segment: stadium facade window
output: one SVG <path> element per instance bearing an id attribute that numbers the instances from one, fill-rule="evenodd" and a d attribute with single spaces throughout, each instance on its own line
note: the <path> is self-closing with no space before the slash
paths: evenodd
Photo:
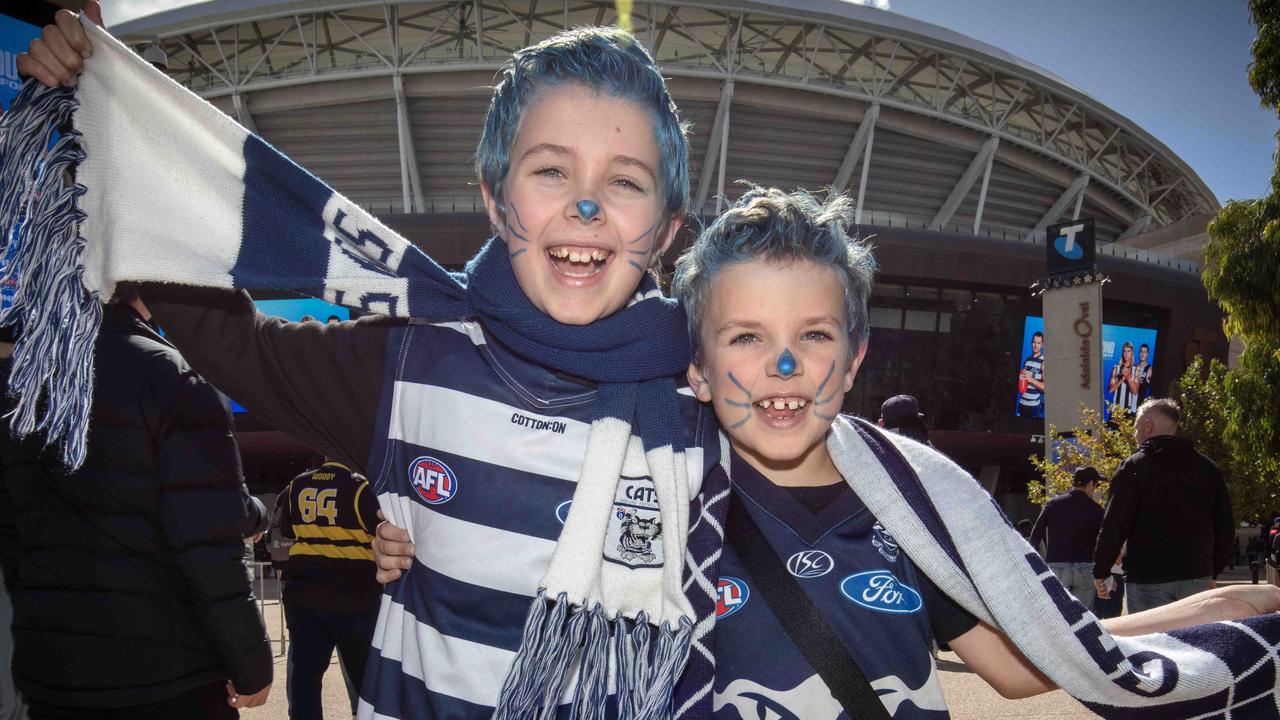
<path id="1" fill-rule="evenodd" d="M 1011 425 L 1009 403 L 1016 384 L 1016 351 L 1025 315 L 1039 313 L 1039 302 L 1020 289 L 907 284 L 888 281 L 877 283 L 870 300 L 869 319 L 873 331 L 868 351 L 855 385 L 847 397 L 844 409 L 874 420 L 884 399 L 902 392 L 917 396 L 932 429 L 986 432 L 1035 431 Z"/>

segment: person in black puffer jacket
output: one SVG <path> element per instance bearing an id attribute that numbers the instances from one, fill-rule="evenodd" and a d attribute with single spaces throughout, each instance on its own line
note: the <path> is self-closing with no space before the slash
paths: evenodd
<path id="1" fill-rule="evenodd" d="M 272 680 L 272 654 L 242 558 L 244 536 L 252 519 L 227 403 L 150 324 L 146 308 L 129 288 L 123 289 L 124 300 L 106 307 L 95 354 L 96 379 L 86 462 L 70 476 L 39 437 L 15 442 L 6 428 L 0 434 L 0 505 L 10 505 L 17 535 L 0 531 L 0 542 L 17 543 L 0 553 L 15 606 L 13 676 L 30 704 L 31 718 L 236 718 L 239 709 L 264 703 Z"/>

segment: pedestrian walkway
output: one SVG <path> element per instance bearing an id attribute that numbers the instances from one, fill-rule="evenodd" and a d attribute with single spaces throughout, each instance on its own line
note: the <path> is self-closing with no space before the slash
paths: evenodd
<path id="1" fill-rule="evenodd" d="M 1098 717 L 1061 690 L 1026 699 L 1010 700 L 1002 697 L 984 681 L 964 665 L 954 653 L 944 652 L 939 655 L 938 667 L 940 680 L 953 720 L 971 720 L 997 718 L 1002 720 L 1061 719 L 1084 719 Z M 286 720 L 288 716 L 285 688 L 285 655 L 277 654 L 273 687 L 267 703 L 261 707 L 240 711 L 243 720 Z M 326 720 L 347 720 L 349 707 L 344 684 L 335 653 L 324 679 L 323 700 Z M 278 596 L 273 578 L 266 578 L 264 613 L 275 651 L 281 653 Z M 1243 584 L 1251 582 L 1248 567 L 1237 567 L 1225 572 L 1219 579 L 1219 584 Z"/>

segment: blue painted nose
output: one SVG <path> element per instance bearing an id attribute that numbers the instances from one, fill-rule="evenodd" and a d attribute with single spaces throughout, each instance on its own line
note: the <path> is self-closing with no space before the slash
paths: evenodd
<path id="1" fill-rule="evenodd" d="M 594 218 L 599 213 L 599 207 L 597 203 L 591 200 L 580 200 L 575 204 L 581 220 L 588 221 Z"/>
<path id="2" fill-rule="evenodd" d="M 780 374 L 784 376 L 790 376 L 795 372 L 796 366 L 796 362 L 794 357 L 791 353 L 789 349 L 785 349 L 777 361 L 777 369 Z"/>

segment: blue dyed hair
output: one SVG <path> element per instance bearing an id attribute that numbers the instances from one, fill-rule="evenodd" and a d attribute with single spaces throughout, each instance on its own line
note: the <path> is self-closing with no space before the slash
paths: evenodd
<path id="1" fill-rule="evenodd" d="M 567 82 L 578 82 L 598 91 L 634 101 L 649 110 L 654 120 L 655 136 L 661 158 L 658 171 L 665 211 L 668 217 L 683 213 L 688 200 L 688 159 L 687 126 L 681 123 L 660 71 L 649 54 L 632 35 L 616 27 L 584 27 L 565 31 L 533 46 L 517 51 L 500 70 L 475 156 L 477 176 L 486 184 L 501 209 L 505 211 L 504 183 L 510 167 L 510 155 L 523 112 L 528 108 L 540 89 Z"/>
<path id="2" fill-rule="evenodd" d="M 869 335 L 867 303 L 872 288 L 876 266 L 871 248 L 858 238 L 847 233 L 853 214 L 852 202 L 845 196 L 831 191 L 823 202 L 804 190 L 787 194 L 776 188 L 762 188 L 753 186 L 738 202 L 706 228 L 677 261 L 672 285 L 673 293 L 684 305 L 689 321 L 691 337 L 695 348 L 699 345 L 702 314 L 715 278 L 721 271 L 735 264 L 759 259 L 784 262 L 806 260 L 834 269 L 842 282 L 849 334 L 855 349 L 865 343 Z"/>

